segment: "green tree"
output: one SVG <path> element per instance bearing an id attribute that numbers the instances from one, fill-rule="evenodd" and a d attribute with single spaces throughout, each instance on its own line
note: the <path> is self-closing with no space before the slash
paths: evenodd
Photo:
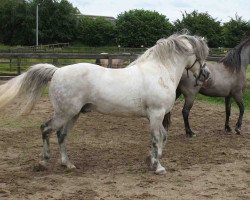
<path id="1" fill-rule="evenodd" d="M 232 17 L 231 20 L 228 22 L 223 24 L 222 34 L 223 42 L 223 46 L 226 47 L 232 48 L 233 47 L 240 43 L 240 41 L 244 39 L 245 37 L 250 36 L 250 23 L 249 21 L 247 22 L 241 19 L 243 18 L 236 15 L 234 20 Z"/>
<path id="2" fill-rule="evenodd" d="M 35 0 L 30 3 L 32 3 L 33 17 L 35 21 L 36 5 L 39 4 L 39 41 L 44 44 L 47 43 L 66 42 L 70 42 L 75 40 L 77 32 L 77 15 L 81 12 L 66 0 L 60 0 L 62 1 L 54 0 Z"/>
<path id="3" fill-rule="evenodd" d="M 123 46 L 130 47 L 141 47 L 141 45 L 148 47 L 153 46 L 158 39 L 171 35 L 173 31 L 173 26 L 165 16 L 158 13 L 159 12 L 144 10 L 130 10 L 119 15 L 116 21 L 117 43 Z"/>
<path id="4" fill-rule="evenodd" d="M 32 18 L 30 11 L 30 5 L 27 1 L 23 0 L 1 0 L 0 11 L 0 41 L 6 44 L 14 45 L 19 44 L 27 45 L 32 43 L 34 40 L 32 36 L 33 35 L 32 28 L 32 27 L 35 23 Z"/>
<path id="5" fill-rule="evenodd" d="M 36 6 L 39 5 L 39 43 L 43 43 L 70 42 L 76 40 L 77 30 L 77 15 L 80 13 L 78 9 L 73 7 L 71 3 L 66 0 L 9 0 L 1 0 L 0 9 L 0 41 L 6 44 L 15 45 L 17 44 L 22 45 L 35 45 L 36 21 Z"/>
<path id="6" fill-rule="evenodd" d="M 221 33 L 222 29 L 219 21 L 215 21 L 217 20 L 213 18 L 207 13 L 199 13 L 196 11 L 192 11 L 194 12 L 188 13 L 186 12 L 182 14 L 182 20 L 177 19 L 174 23 L 176 32 L 177 31 L 181 31 L 183 29 L 187 29 L 192 34 L 194 34 L 206 37 L 208 41 L 208 45 L 211 47 L 217 47 L 221 46 Z"/>
<path id="7" fill-rule="evenodd" d="M 93 17 L 81 16 L 79 22 L 79 33 L 78 40 L 79 40 L 86 45 L 93 46 L 98 46 L 113 45 L 115 40 L 115 24 L 110 21 L 109 21 L 102 17 L 98 17 L 94 18 Z"/>

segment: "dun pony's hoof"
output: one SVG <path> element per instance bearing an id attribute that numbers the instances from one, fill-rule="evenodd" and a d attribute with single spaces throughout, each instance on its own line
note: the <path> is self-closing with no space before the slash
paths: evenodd
<path id="1" fill-rule="evenodd" d="M 155 174 L 160 175 L 166 174 L 166 171 L 164 167 L 159 167 L 155 172 Z"/>
<path id="2" fill-rule="evenodd" d="M 235 128 L 236 134 L 240 135 L 241 134 L 241 130 L 237 127 Z"/>

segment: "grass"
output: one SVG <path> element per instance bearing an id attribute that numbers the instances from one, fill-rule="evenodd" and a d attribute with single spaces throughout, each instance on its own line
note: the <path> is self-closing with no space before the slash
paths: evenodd
<path id="1" fill-rule="evenodd" d="M 1 117 L 0 123 L 0 127 L 5 128 L 33 128 L 39 126 L 40 124 L 32 119 L 20 118 L 22 117 L 17 118 L 16 116 L 16 118 L 10 117 L 12 118 L 6 117 L 8 118 L 4 117 Z"/>

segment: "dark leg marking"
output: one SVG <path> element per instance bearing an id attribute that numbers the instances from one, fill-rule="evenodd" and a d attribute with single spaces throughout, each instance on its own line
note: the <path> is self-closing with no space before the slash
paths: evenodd
<path id="1" fill-rule="evenodd" d="M 229 96 L 227 97 L 225 97 L 225 104 L 226 116 L 225 127 L 225 131 L 227 132 L 231 132 L 232 130 L 229 124 L 231 112 L 231 97 Z"/>

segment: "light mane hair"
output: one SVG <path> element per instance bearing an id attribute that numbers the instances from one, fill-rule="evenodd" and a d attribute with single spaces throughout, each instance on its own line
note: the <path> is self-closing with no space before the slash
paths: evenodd
<path id="1" fill-rule="evenodd" d="M 130 66 L 140 63 L 144 62 L 150 59 L 158 60 L 160 62 L 164 65 L 171 59 L 173 63 L 175 61 L 174 60 L 173 56 L 178 55 L 184 56 L 182 55 L 188 56 L 195 55 L 197 59 L 202 61 L 205 60 L 208 55 L 209 51 L 206 41 L 204 38 L 197 36 L 193 36 L 186 34 L 174 34 L 169 37 L 158 40 L 154 46 L 150 48 L 129 65 Z M 187 42 L 191 45 L 191 49 L 190 47 L 187 43 Z"/>

